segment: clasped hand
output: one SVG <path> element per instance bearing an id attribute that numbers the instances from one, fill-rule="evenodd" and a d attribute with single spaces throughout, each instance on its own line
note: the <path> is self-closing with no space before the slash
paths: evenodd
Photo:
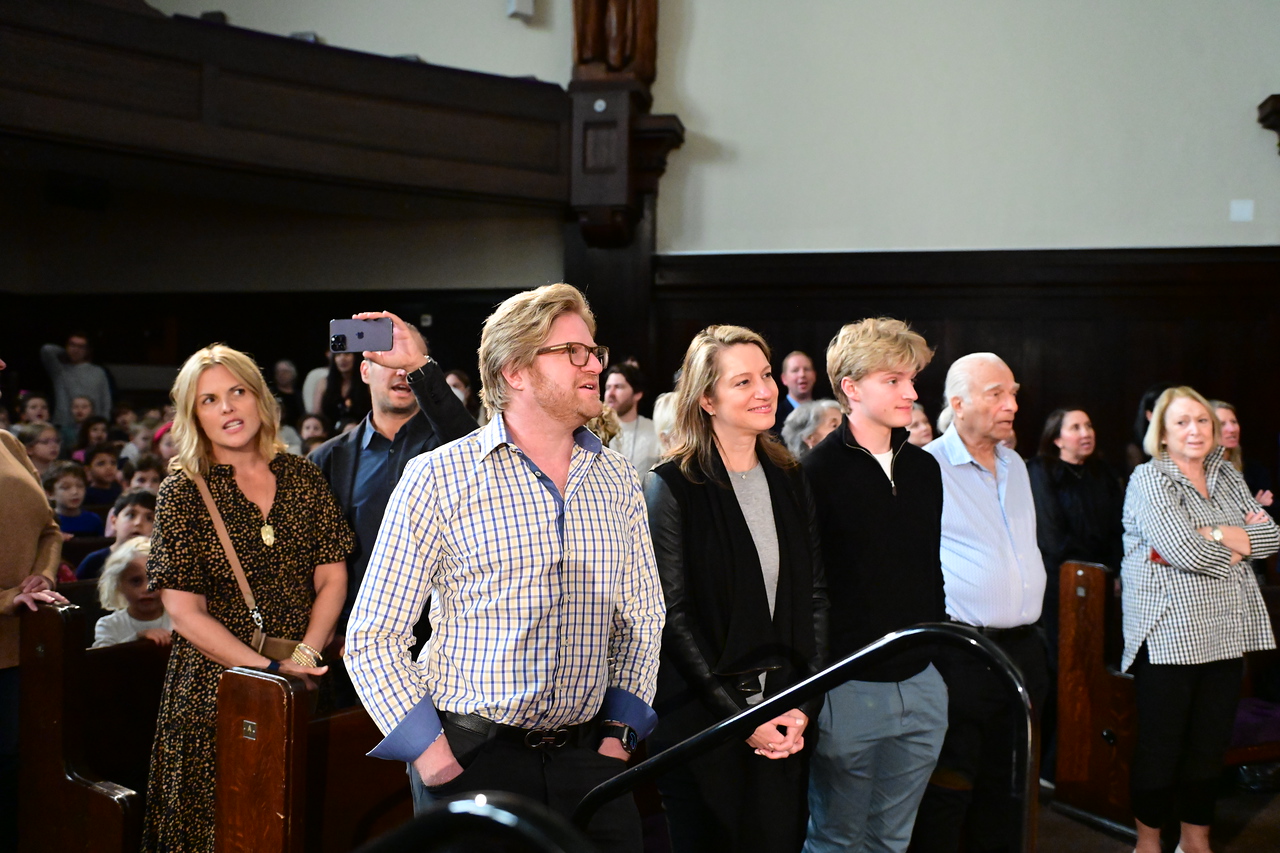
<path id="1" fill-rule="evenodd" d="M 747 740 L 747 745 L 753 749 L 756 754 L 772 759 L 785 758 L 802 750 L 804 746 L 803 734 L 808 722 L 807 715 L 797 709 L 791 709 L 785 713 L 759 726 Z"/>

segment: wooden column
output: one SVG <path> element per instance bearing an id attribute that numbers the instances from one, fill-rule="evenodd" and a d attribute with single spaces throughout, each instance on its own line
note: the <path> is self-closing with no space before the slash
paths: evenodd
<path id="1" fill-rule="evenodd" d="M 573 136 L 570 172 L 570 204 L 573 220 L 565 231 L 565 278 L 586 292 L 599 321 L 599 340 L 612 348 L 618 359 L 635 356 L 648 374 L 653 372 L 650 310 L 655 227 L 654 214 L 658 181 L 665 169 L 667 155 L 683 142 L 684 128 L 676 116 L 651 114 L 652 98 L 650 91 L 656 68 L 657 0 L 575 0 L 575 69 L 569 92 L 573 106 Z"/>

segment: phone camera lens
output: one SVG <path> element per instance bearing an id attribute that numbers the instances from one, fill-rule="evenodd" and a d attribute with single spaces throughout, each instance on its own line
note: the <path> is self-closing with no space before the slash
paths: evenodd
<path id="1" fill-rule="evenodd" d="M 347 348 L 347 340 L 346 335 L 340 334 L 331 335 L 330 348 L 332 352 L 344 352 Z"/>

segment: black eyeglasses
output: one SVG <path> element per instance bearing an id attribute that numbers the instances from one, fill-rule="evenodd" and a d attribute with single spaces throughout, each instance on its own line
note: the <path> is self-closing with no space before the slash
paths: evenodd
<path id="1" fill-rule="evenodd" d="M 591 347 L 579 342 L 570 342 L 541 348 L 536 351 L 537 355 L 563 352 L 567 354 L 572 365 L 579 367 L 584 367 L 588 365 L 590 356 L 594 354 L 600 363 L 601 371 L 607 369 L 609 353 L 608 347 L 602 346 Z"/>

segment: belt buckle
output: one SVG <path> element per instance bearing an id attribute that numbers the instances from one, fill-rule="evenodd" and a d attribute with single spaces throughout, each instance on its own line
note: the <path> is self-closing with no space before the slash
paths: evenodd
<path id="1" fill-rule="evenodd" d="M 552 730 L 529 730 L 524 737 L 524 744 L 530 748 L 541 748 L 546 747 L 559 748 L 565 745 L 569 740 L 570 732 L 568 728 L 562 727 Z"/>

